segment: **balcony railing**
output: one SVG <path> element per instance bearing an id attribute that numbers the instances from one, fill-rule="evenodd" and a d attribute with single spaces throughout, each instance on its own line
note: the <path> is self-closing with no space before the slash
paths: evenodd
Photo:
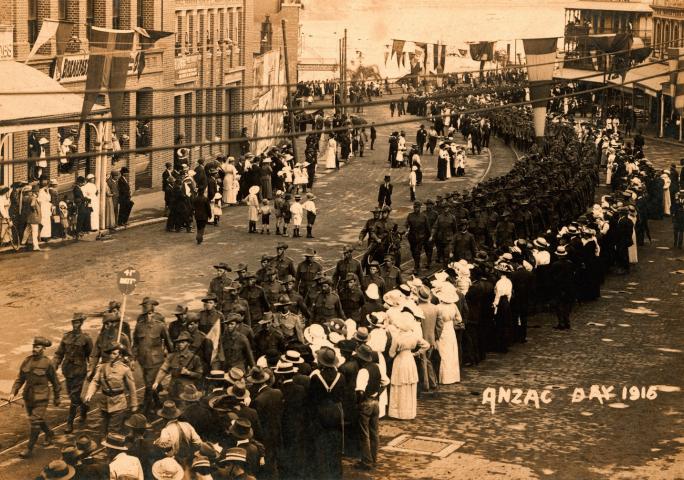
<path id="1" fill-rule="evenodd" d="M 655 6 L 672 7 L 680 8 L 684 8 L 684 0 L 653 0 L 652 4 Z"/>

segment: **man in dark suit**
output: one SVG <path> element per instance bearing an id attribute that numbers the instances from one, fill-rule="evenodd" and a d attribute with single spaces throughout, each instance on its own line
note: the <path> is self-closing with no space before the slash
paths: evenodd
<path id="1" fill-rule="evenodd" d="M 391 206 L 392 202 L 391 198 L 393 190 L 393 186 L 390 182 L 390 176 L 386 175 L 384 178 L 384 183 L 380 185 L 378 195 L 378 207 L 381 208 L 384 206 Z"/>
<path id="2" fill-rule="evenodd" d="M 196 232 L 196 240 L 198 245 L 202 243 L 205 228 L 211 215 L 211 207 L 208 198 L 201 194 L 196 196 L 193 202 L 194 215 L 197 229 Z"/>
<path id="3" fill-rule="evenodd" d="M 305 407 L 306 395 L 306 390 L 304 386 L 293 382 L 293 378 L 297 371 L 296 366 L 288 362 L 280 362 L 274 371 L 278 384 L 278 388 L 282 391 L 283 403 L 282 428 L 282 436 L 285 440 L 278 462 L 282 478 L 297 478 L 301 476 L 305 464 L 306 452 L 304 446 L 304 436 L 306 425 L 306 411 Z"/>
<path id="4" fill-rule="evenodd" d="M 374 144 L 377 138 L 377 132 L 376 128 L 374 124 L 371 124 L 370 129 L 370 149 L 373 150 L 374 148 Z"/>
<path id="5" fill-rule="evenodd" d="M 416 143 L 418 146 L 420 155 L 423 155 L 424 147 L 425 144 L 427 140 L 428 135 L 427 131 L 424 126 L 424 125 L 421 124 L 416 136 Z"/>
<path id="6" fill-rule="evenodd" d="M 266 463 L 264 467 L 264 478 L 278 479 L 278 464 L 277 459 L 280 454 L 283 407 L 283 395 L 281 391 L 270 386 L 271 374 L 267 371 L 255 366 L 247 379 L 252 385 L 252 405 L 257 412 L 264 434 L 263 443 L 266 450 Z"/>
<path id="7" fill-rule="evenodd" d="M 134 204 L 131 199 L 131 188 L 127 178 L 129 173 L 128 167 L 123 166 L 120 171 L 121 173 L 118 180 L 119 200 L 119 205 L 118 226 L 124 226 L 128 224 L 130 213 Z"/>
<path id="8" fill-rule="evenodd" d="M 575 274 L 575 268 L 571 260 L 568 259 L 568 254 L 564 246 L 558 246 L 555 252 L 556 260 L 550 264 L 549 275 L 554 286 L 554 301 L 558 324 L 553 328 L 561 330 L 570 329 L 570 314 L 575 298 L 575 284 L 574 280 Z"/>
<path id="9" fill-rule="evenodd" d="M 194 170 L 195 171 L 194 178 L 197 189 L 198 195 L 203 195 L 206 190 L 208 181 L 207 176 L 204 165 L 204 158 L 199 158 Z"/>

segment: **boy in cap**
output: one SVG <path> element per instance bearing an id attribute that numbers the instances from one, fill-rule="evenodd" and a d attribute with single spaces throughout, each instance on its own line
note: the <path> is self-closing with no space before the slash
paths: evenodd
<path id="1" fill-rule="evenodd" d="M 50 445 L 54 436 L 44 418 L 49 400 L 49 383 L 53 389 L 55 407 L 60 405 L 60 392 L 61 388 L 53 365 L 44 353 L 46 348 L 51 346 L 51 341 L 44 337 L 34 337 L 32 354 L 24 359 L 21 365 L 18 376 L 12 387 L 8 402 L 13 402 L 22 386 L 24 387 L 23 394 L 24 405 L 30 422 L 30 432 L 27 449 L 20 454 L 20 458 L 29 458 L 42 429 L 44 433 L 46 445 Z"/>

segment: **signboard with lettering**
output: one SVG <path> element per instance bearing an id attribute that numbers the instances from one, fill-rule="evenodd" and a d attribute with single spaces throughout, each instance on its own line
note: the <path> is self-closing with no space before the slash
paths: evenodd
<path id="1" fill-rule="evenodd" d="M 176 82 L 181 81 L 192 81 L 199 76 L 199 71 L 200 55 L 198 54 L 191 55 L 177 56 L 175 59 L 175 78 Z"/>
<path id="2" fill-rule="evenodd" d="M 117 284 L 121 293 L 125 295 L 129 295 L 133 293 L 137 284 L 140 280 L 140 275 L 138 271 L 130 267 L 118 273 L 117 280 Z"/>
<path id="3" fill-rule="evenodd" d="M 55 69 L 53 78 L 61 83 L 72 82 L 85 81 L 87 72 L 89 58 L 89 54 L 80 54 L 76 55 L 68 55 L 63 57 Z M 128 75 L 133 75 L 137 74 L 140 67 L 140 51 L 131 52 L 131 56 L 128 71 Z"/>
<path id="4" fill-rule="evenodd" d="M 0 60 L 14 60 L 13 37 L 13 26 L 9 25 L 0 25 Z"/>

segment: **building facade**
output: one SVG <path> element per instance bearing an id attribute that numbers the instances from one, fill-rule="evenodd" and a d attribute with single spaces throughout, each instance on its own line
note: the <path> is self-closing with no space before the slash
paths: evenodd
<path id="1" fill-rule="evenodd" d="M 654 49 L 654 56 L 665 59 L 668 47 L 684 47 L 684 0 L 653 0 L 652 7 L 653 11 L 654 35 L 654 43 L 657 45 Z"/>

